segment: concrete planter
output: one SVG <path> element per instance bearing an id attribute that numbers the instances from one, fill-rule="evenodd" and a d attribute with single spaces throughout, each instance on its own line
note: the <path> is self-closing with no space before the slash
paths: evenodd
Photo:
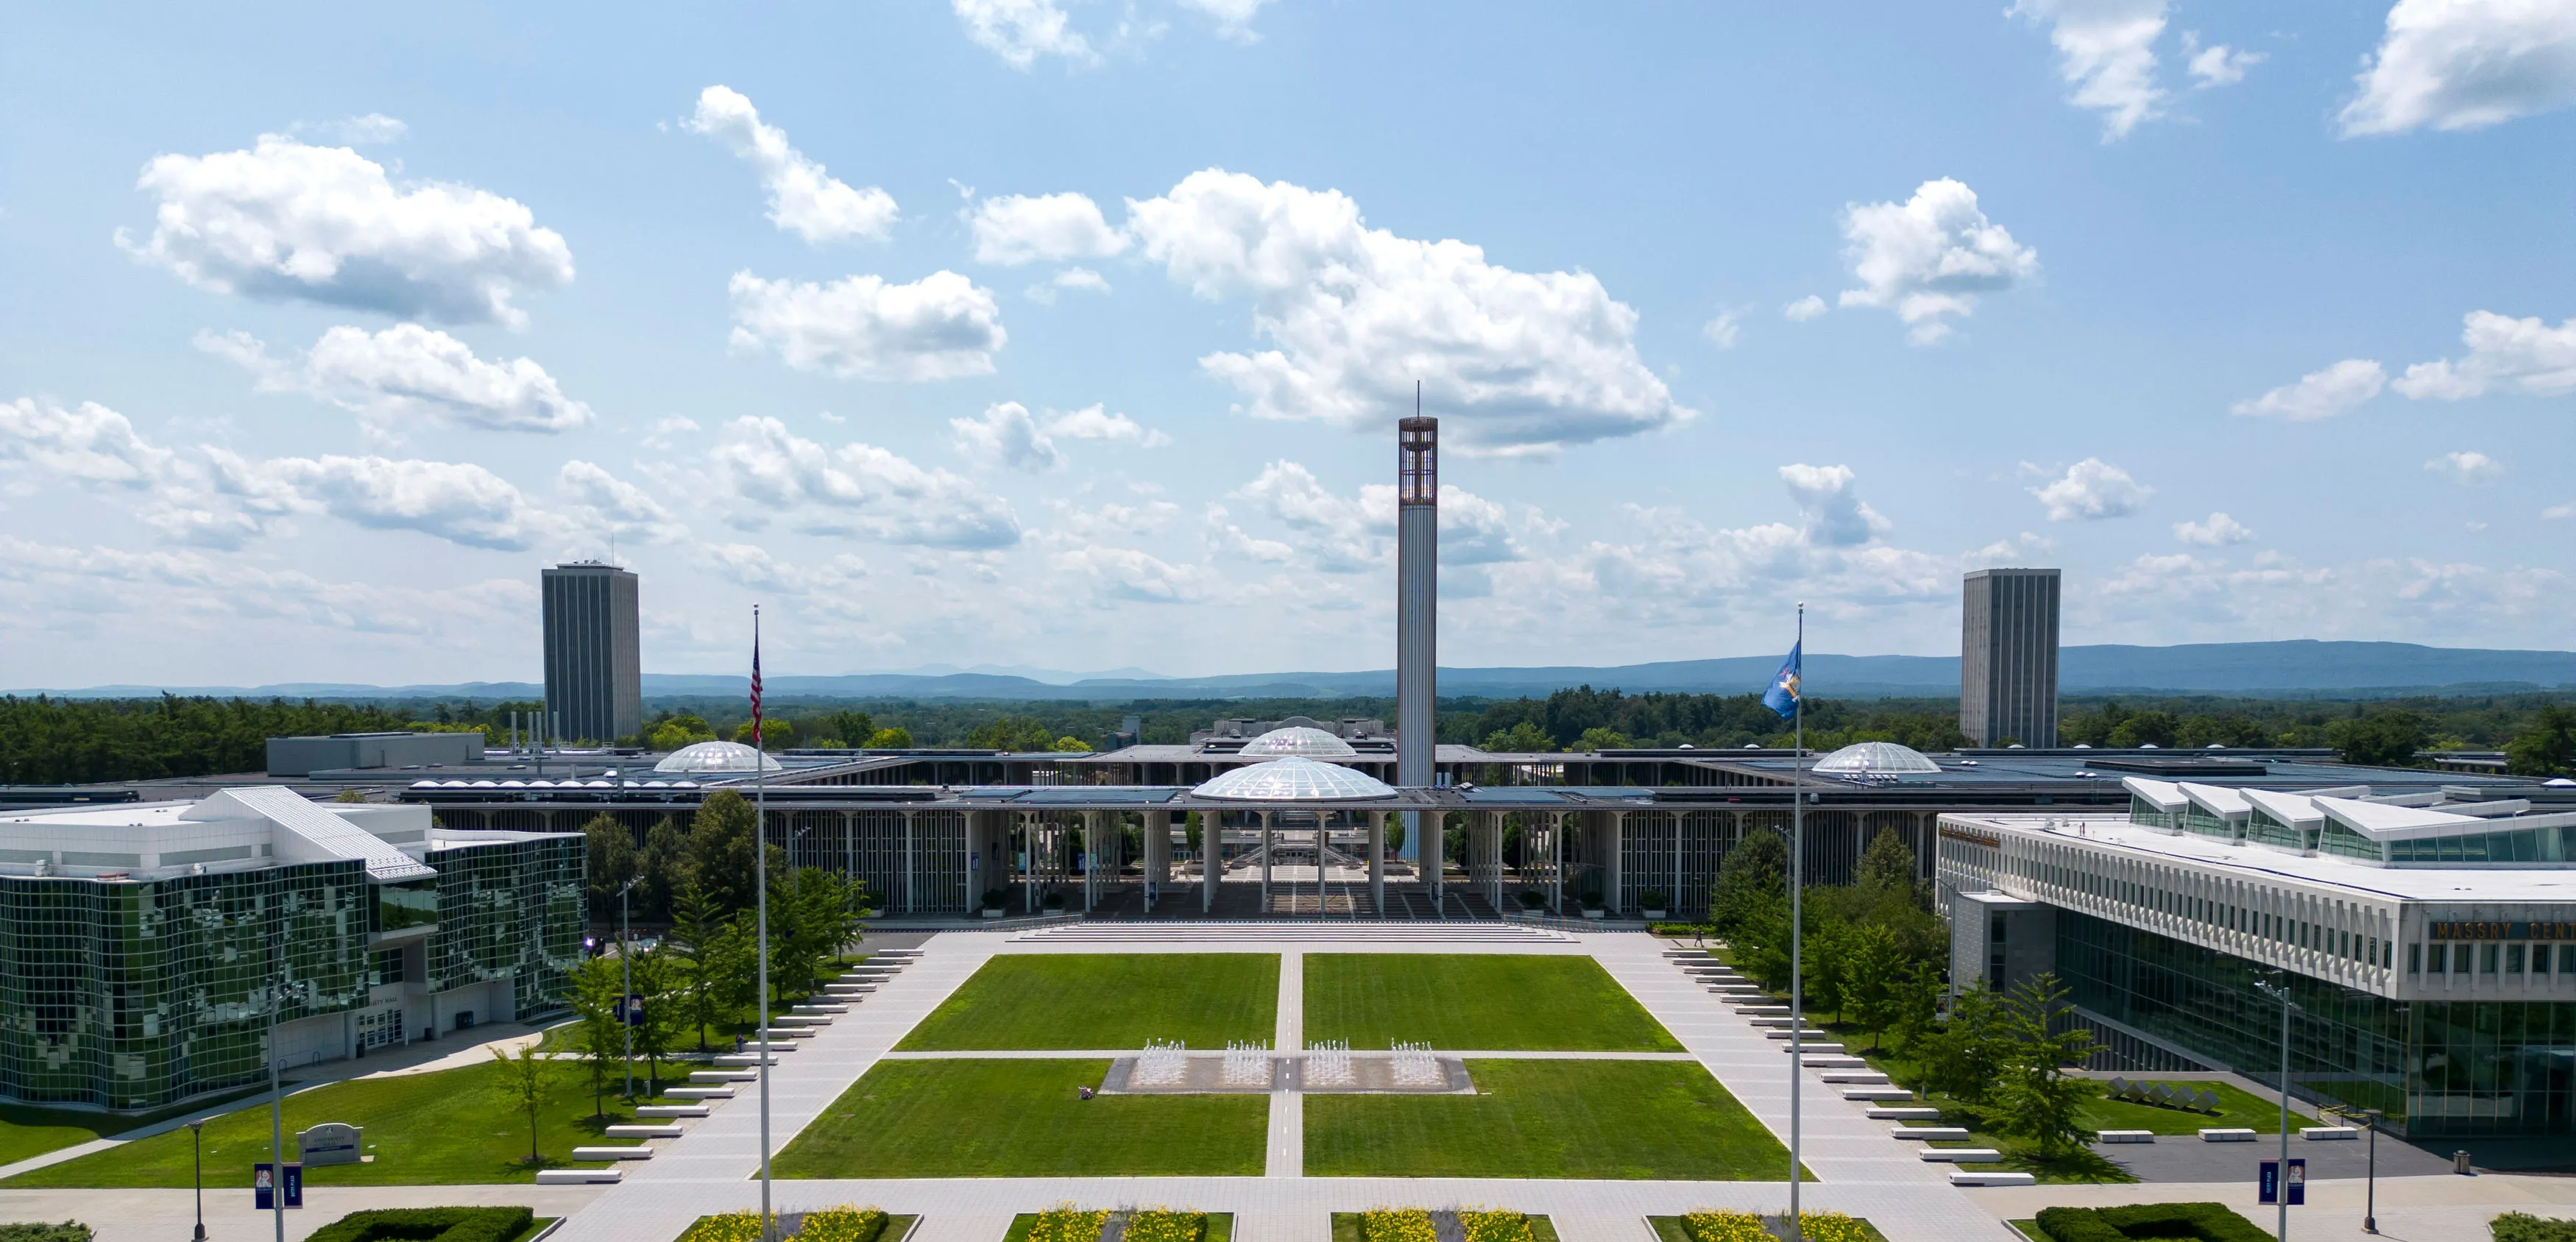
<path id="1" fill-rule="evenodd" d="M 1661 921 L 1667 918 L 1667 911 L 1660 909 L 1645 909 L 1640 912 L 1642 917 L 1649 921 Z"/>
<path id="2" fill-rule="evenodd" d="M 1588 909 L 1581 910 L 1581 917 L 1586 920 L 1599 921 L 1605 919 L 1605 911 L 1600 909 Z"/>
<path id="3" fill-rule="evenodd" d="M 997 909 L 984 909 L 979 912 L 981 918 L 989 920 L 998 920 L 1004 916 L 1004 911 Z"/>

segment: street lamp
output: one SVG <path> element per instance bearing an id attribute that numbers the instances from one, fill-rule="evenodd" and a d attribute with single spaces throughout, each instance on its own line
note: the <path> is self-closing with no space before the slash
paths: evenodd
<path id="1" fill-rule="evenodd" d="M 2375 1143 L 2378 1123 L 2385 1117 L 2382 1109 L 2340 1106 L 2332 1110 L 2348 1120 L 2359 1119 L 2369 1128 L 2364 1233 L 2377 1234 L 2375 1215 Z"/>
<path id="2" fill-rule="evenodd" d="M 203 1218 L 202 1195 L 202 1127 L 206 1123 L 201 1119 L 189 1122 L 195 1149 L 195 1188 L 196 1220 L 193 1242 L 206 1242 L 207 1236 Z"/>
<path id="3" fill-rule="evenodd" d="M 277 1040 L 279 1023 L 278 1016 L 290 994 L 309 1002 L 311 991 L 311 980 L 288 982 L 281 979 L 273 982 L 267 1050 L 272 1080 L 272 1139 L 271 1194 L 276 1242 L 285 1242 L 284 1216 L 286 1193 L 282 1131 L 282 1069 Z"/>
<path id="4" fill-rule="evenodd" d="M 2275 1186 L 2277 1211 L 2276 1242 L 2287 1242 L 2287 1224 L 2290 1123 L 2290 1014 L 2297 1007 L 2291 998 L 2286 973 L 2276 971 L 2273 980 L 2255 980 L 2254 988 L 2279 1000 L 2281 1017 L 2280 1034 L 2280 1158 L 2278 1180 Z"/>
<path id="5" fill-rule="evenodd" d="M 634 1021 L 630 1006 L 633 995 L 631 972 L 631 921 L 629 917 L 629 892 L 643 877 L 637 876 L 626 881 L 619 890 L 621 925 L 619 947 L 621 971 L 621 992 L 618 1009 L 624 1047 L 625 1096 L 631 1102 L 634 1096 L 632 1080 L 632 1040 Z"/>

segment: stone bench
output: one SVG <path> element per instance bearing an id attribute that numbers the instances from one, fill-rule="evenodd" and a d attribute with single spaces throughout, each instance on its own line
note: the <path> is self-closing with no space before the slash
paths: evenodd
<path id="1" fill-rule="evenodd" d="M 1959 1187 L 2031 1186 L 2035 1184 L 2035 1176 L 2029 1172 L 1953 1170 L 1949 1176 L 1950 1184 Z"/>
<path id="2" fill-rule="evenodd" d="M 750 1053 L 734 1054 L 719 1054 L 713 1058 L 714 1064 L 721 1067 L 757 1067 L 765 1063 L 756 1050 Z M 774 1056 L 765 1061 L 769 1065 L 776 1065 L 782 1063 Z M 788 1050 L 784 1047 L 773 1047 L 772 1052 Z"/>
<path id="3" fill-rule="evenodd" d="M 819 1032 L 813 1028 L 800 1026 L 788 1027 L 772 1027 L 766 1029 L 764 1033 L 774 1049 L 780 1040 L 801 1040 L 814 1038 Z"/>
<path id="4" fill-rule="evenodd" d="M 542 1169 L 535 1174 L 536 1185 L 577 1185 L 607 1183 L 616 1183 L 622 1181 L 622 1171 L 615 1168 L 593 1170 L 585 1169 Z"/>
<path id="5" fill-rule="evenodd" d="M 694 1083 L 732 1083 L 757 1081 L 759 1076 L 757 1070 L 719 1069 L 691 1071 L 690 1081 Z"/>
<path id="6" fill-rule="evenodd" d="M 1992 1163 L 2002 1160 L 2002 1154 L 1998 1149 L 1980 1148 L 1925 1148 L 1918 1153 L 1920 1159 L 1927 1162 L 1962 1163 Z"/>
<path id="7" fill-rule="evenodd" d="M 2156 1136 L 2152 1130 L 2105 1130 L 2098 1132 L 2098 1140 L 2103 1143 L 2153 1143 Z"/>
<path id="8" fill-rule="evenodd" d="M 1866 1069 L 1867 1063 L 1862 1057 L 1828 1054 L 1826 1055 L 1809 1055 L 1801 1057 L 1801 1063 L 1803 1067 L 1833 1070 L 1851 1070 Z M 1829 1077 L 1826 1081 L 1835 1081 Z"/>
<path id="9" fill-rule="evenodd" d="M 1929 1141 L 1965 1141 L 1969 1139 L 1969 1132 L 1965 1127 L 1949 1126 L 1899 1126 L 1891 1129 L 1891 1136 L 1899 1139 Z"/>
<path id="10" fill-rule="evenodd" d="M 1911 1090 L 1890 1086 L 1865 1086 L 1845 1088 L 1841 1092 L 1842 1098 L 1848 1101 L 1871 1102 L 1883 1102 L 1908 1101 L 1916 1098 Z"/>
<path id="11" fill-rule="evenodd" d="M 842 1004 L 818 1003 L 804 1003 L 793 1006 L 791 1012 L 802 1015 L 836 1015 L 846 1013 L 849 1007 Z"/>
<path id="12" fill-rule="evenodd" d="M 650 1139 L 679 1138 L 685 1133 L 682 1127 L 674 1125 L 630 1124 L 614 1124 L 605 1127 L 605 1136 L 612 1138 Z"/>
<path id="13" fill-rule="evenodd" d="M 571 1158 L 577 1161 L 603 1161 L 648 1160 L 654 1156 L 654 1148 L 649 1145 L 579 1146 L 572 1149 Z"/>
<path id="14" fill-rule="evenodd" d="M 2197 1132 L 2203 1142 L 2252 1142 L 2256 1140 L 2256 1132 L 2249 1128 L 2202 1128 Z"/>
<path id="15" fill-rule="evenodd" d="M 703 1104 L 641 1105 L 634 1110 L 639 1118 L 655 1117 L 660 1118 L 703 1118 L 710 1115 L 710 1106 Z"/>
<path id="16" fill-rule="evenodd" d="M 1800 1040 L 1802 1051 L 1807 1054 L 1822 1055 L 1832 1055 L 1845 1054 L 1846 1046 L 1840 1042 Z M 1784 1048 L 1783 1052 L 1790 1051 Z"/>
<path id="17" fill-rule="evenodd" d="M 1790 1039 L 1793 1031 L 1785 1026 L 1762 1030 L 1763 1035 L 1769 1039 L 1786 1041 Z M 1818 1033 L 1814 1027 L 1801 1027 L 1795 1032 L 1803 1037 Z M 1801 1052 L 1810 1041 L 1802 1037 L 1799 1042 Z"/>
<path id="18" fill-rule="evenodd" d="M 736 1088 L 730 1085 L 710 1086 L 683 1086 L 667 1088 L 664 1093 L 667 1098 L 687 1100 L 730 1099 L 736 1095 Z"/>
<path id="19" fill-rule="evenodd" d="M 2313 1141 L 2358 1140 L 2360 1132 L 2358 1128 L 2349 1126 L 2315 1126 L 2300 1128 L 2301 1139 Z"/>
<path id="20" fill-rule="evenodd" d="M 1870 1106 L 1864 1110 L 1865 1117 L 1876 1120 L 1915 1121 L 1938 1121 L 1941 1111 L 1936 1107 L 1925 1105 Z"/>
<path id="21" fill-rule="evenodd" d="M 1885 1073 L 1874 1071 L 1859 1071 L 1843 1070 L 1820 1073 L 1820 1080 L 1828 1084 L 1841 1085 L 1883 1085 L 1890 1081 Z"/>

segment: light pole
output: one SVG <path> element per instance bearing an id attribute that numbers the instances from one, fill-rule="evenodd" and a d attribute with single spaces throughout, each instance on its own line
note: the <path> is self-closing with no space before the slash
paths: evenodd
<path id="1" fill-rule="evenodd" d="M 2375 1148 L 2377 1125 L 2384 1117 L 2384 1111 L 2376 1108 L 2356 1108 L 2349 1106 L 2342 1106 L 2332 1110 L 2348 1120 L 2359 1118 L 2368 1129 L 2365 1218 L 2363 1228 L 2366 1233 L 2377 1234 L 2375 1215 Z"/>
<path id="2" fill-rule="evenodd" d="M 638 876 L 627 880 L 619 889 L 621 924 L 619 946 L 621 973 L 621 993 L 618 1006 L 623 1042 L 625 1095 L 629 1101 L 633 1101 L 632 1066 L 632 1041 L 634 1016 L 631 1010 L 633 991 L 631 973 L 631 928 L 629 894 L 642 877 Z"/>
<path id="3" fill-rule="evenodd" d="M 202 1197 L 202 1134 L 203 1120 L 188 1122 L 195 1150 L 195 1169 L 194 1180 L 196 1215 L 194 1242 L 206 1242 L 207 1236 L 203 1218 Z"/>
<path id="4" fill-rule="evenodd" d="M 2285 972 L 2275 972 L 2275 979 L 2255 981 L 2254 987 L 2280 1002 L 2280 1044 L 2281 1054 L 2279 1086 L 2280 1100 L 2280 1156 L 2275 1185 L 2277 1214 L 2276 1242 L 2287 1242 L 2287 1209 L 2289 1205 L 2290 1063 L 2290 1042 L 2291 1012 L 2296 1007 L 2291 999 Z"/>
<path id="5" fill-rule="evenodd" d="M 286 1190 L 283 1155 L 282 1124 L 282 1071 L 277 1039 L 279 1025 L 278 1016 L 290 992 L 300 996 L 310 996 L 310 981 L 296 981 L 292 985 L 279 978 L 273 982 L 267 1050 L 272 1080 L 272 1139 L 271 1192 L 276 1242 L 285 1242 L 284 1217 Z"/>

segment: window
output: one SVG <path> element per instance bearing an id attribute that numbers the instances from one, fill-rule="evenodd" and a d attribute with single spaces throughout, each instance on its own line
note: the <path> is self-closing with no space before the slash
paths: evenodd
<path id="1" fill-rule="evenodd" d="M 2576 944 L 2561 944 L 2556 955 L 2558 959 L 2558 971 L 2562 974 L 2576 975 Z"/>
<path id="2" fill-rule="evenodd" d="M 2452 957 L 2451 974 L 2465 975 L 2471 972 L 2471 958 L 2472 946 L 2464 943 L 2455 943 L 2452 947 Z"/>
<path id="3" fill-rule="evenodd" d="M 2410 943 L 2409 948 L 2407 973 L 2414 975 L 2421 973 L 2423 954 L 2423 945 L 2419 943 Z"/>
<path id="4" fill-rule="evenodd" d="M 2500 945 L 2489 943 L 2480 946 L 2479 965 L 2479 972 L 2483 974 L 2496 974 L 2498 969 Z"/>
<path id="5" fill-rule="evenodd" d="M 2505 946 L 2505 972 L 2513 974 L 2521 974 L 2525 972 L 2526 946 L 2518 943 Z"/>

